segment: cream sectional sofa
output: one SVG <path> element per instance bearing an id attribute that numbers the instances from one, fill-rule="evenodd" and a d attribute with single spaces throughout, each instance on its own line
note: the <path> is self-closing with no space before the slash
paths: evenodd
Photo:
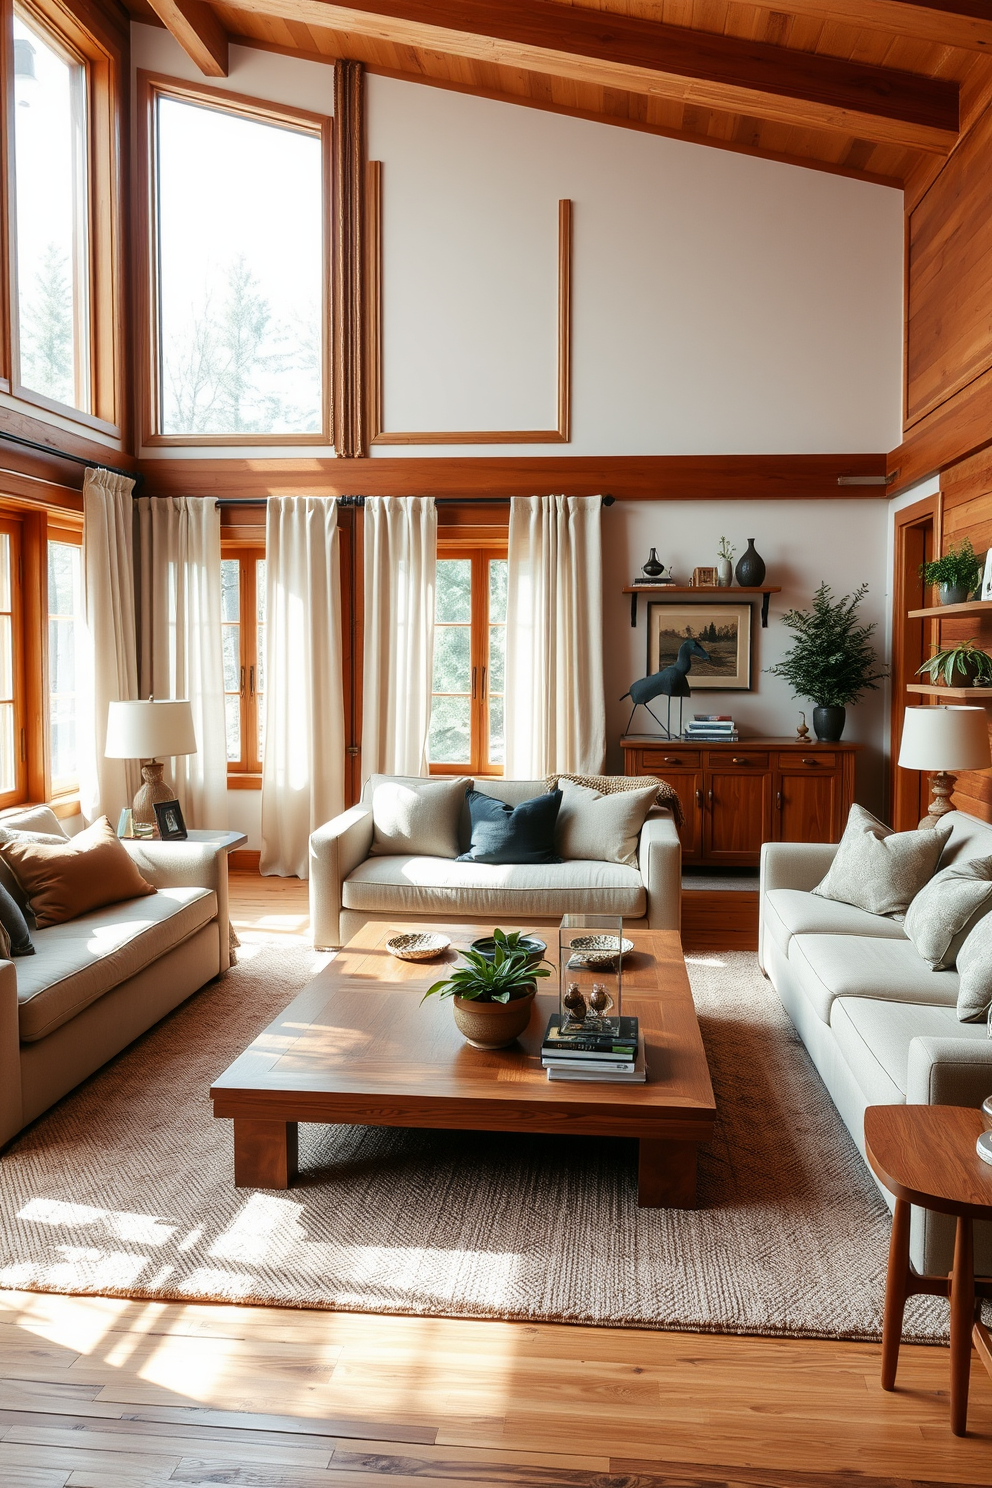
<path id="1" fill-rule="evenodd" d="M 452 858 L 371 855 L 373 824 L 367 781 L 361 802 L 320 828 L 310 838 L 310 914 L 315 947 L 338 948 L 367 922 L 404 920 L 475 921 L 502 926 L 557 924 L 565 913 L 618 913 L 630 927 L 680 929 L 681 847 L 675 823 L 669 810 L 654 808 L 640 832 L 637 866 L 582 859 L 547 865 L 497 865 L 458 862 Z M 513 806 L 545 792 L 544 781 L 489 778 L 473 780 L 474 789 Z M 464 851 L 469 841 L 468 808 L 464 808 L 460 838 Z"/>
<path id="2" fill-rule="evenodd" d="M 811 894 L 833 861 L 836 845 L 766 843 L 761 856 L 759 961 L 778 993 L 854 1140 L 864 1153 L 863 1117 L 868 1105 L 908 1103 L 977 1106 L 992 1092 L 992 1046 L 985 1023 L 962 1023 L 956 1016 L 958 973 L 954 970 L 933 971 L 918 953 L 899 922 Z M 914 1209 L 911 1257 L 916 1268 L 943 1275 L 951 1269 L 954 1220 Z M 992 854 L 992 826 L 958 811 L 948 815 L 952 830 L 938 865 Z M 977 1266 L 985 1274 L 992 1274 L 992 1225 L 976 1225 Z"/>
<path id="3" fill-rule="evenodd" d="M 0 1146 L 10 1141 L 18 1132 L 194 992 L 230 965 L 226 851 L 208 843 L 143 841 L 124 843 L 142 874 L 159 892 L 96 910 L 65 923 L 30 931 L 37 953 L 10 961 L 0 959 Z M 60 821 L 45 807 L 2 819 L 3 827 L 62 835 Z"/>

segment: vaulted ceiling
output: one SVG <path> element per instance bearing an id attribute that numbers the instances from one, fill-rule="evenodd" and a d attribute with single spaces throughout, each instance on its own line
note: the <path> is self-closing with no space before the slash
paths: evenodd
<path id="1" fill-rule="evenodd" d="M 125 0 L 136 19 L 152 19 L 149 4 L 207 75 L 225 76 L 230 40 L 329 61 L 342 56 L 363 61 L 374 71 L 812 166 L 899 185 L 924 173 L 951 150 L 964 124 L 992 99 L 992 0 L 753 0 L 746 4 L 715 0 L 354 0 L 347 6 L 322 0 Z"/>

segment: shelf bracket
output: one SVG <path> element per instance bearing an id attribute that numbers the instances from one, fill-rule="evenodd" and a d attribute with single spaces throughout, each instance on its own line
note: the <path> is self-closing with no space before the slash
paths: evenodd
<path id="1" fill-rule="evenodd" d="M 631 628 L 636 628 L 637 622 L 638 600 L 638 595 L 635 590 L 631 595 L 631 616 L 630 620 Z"/>
<path id="2" fill-rule="evenodd" d="M 761 625 L 763 629 L 768 628 L 768 619 L 770 596 L 770 591 L 765 591 L 762 596 L 761 615 Z"/>

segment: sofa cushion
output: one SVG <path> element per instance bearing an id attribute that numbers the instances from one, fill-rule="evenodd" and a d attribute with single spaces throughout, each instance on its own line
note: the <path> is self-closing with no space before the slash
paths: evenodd
<path id="1" fill-rule="evenodd" d="M 896 1104 L 906 1099 L 910 1045 L 915 1038 L 985 1038 L 984 1028 L 959 1024 L 953 1006 L 923 1007 L 917 1004 L 868 998 L 844 998 L 833 1003 L 831 1026 L 840 1049 L 869 1102 L 873 1104 Z"/>
<path id="2" fill-rule="evenodd" d="M 837 997 L 870 997 L 874 999 L 955 1008 L 959 983 L 958 972 L 951 970 L 935 971 L 919 955 L 910 941 L 845 935 L 806 934 L 794 936 L 789 944 L 788 958 L 811 1005 L 824 1023 L 830 1022 L 832 1004 Z"/>
<path id="3" fill-rule="evenodd" d="M 57 846 L 31 842 L 17 841 L 0 846 L 0 853 L 12 869 L 27 896 L 39 928 L 72 920 L 95 909 L 154 893 L 154 886 L 145 880 L 112 829 L 108 817 L 104 816 L 73 839 Z"/>
<path id="4" fill-rule="evenodd" d="M 367 859 L 349 875 L 342 886 L 342 903 L 346 909 L 419 917 L 426 915 L 480 915 L 487 919 L 502 915 L 550 917 L 567 913 L 614 913 L 637 919 L 646 913 L 646 896 L 639 870 L 623 865 L 585 860 L 551 865 L 496 865 L 420 857 L 380 857 Z"/>
<path id="5" fill-rule="evenodd" d="M 960 980 L 957 1004 L 957 1016 L 963 1022 L 984 1021 L 992 1003 L 992 915 L 986 915 L 974 925 L 958 952 L 957 967 Z"/>
<path id="6" fill-rule="evenodd" d="M 657 781 L 637 790 L 605 793 L 562 776 L 559 786 L 562 796 L 555 832 L 555 845 L 558 855 L 565 861 L 581 859 L 616 862 L 636 866 L 639 835 L 648 814 L 658 798 Z"/>
<path id="7" fill-rule="evenodd" d="M 812 893 L 853 905 L 874 914 L 904 915 L 913 898 L 934 874 L 942 850 L 950 835 L 950 825 L 939 822 L 935 827 L 896 833 L 855 802 L 851 807 L 845 830 L 828 872 Z"/>
<path id="8" fill-rule="evenodd" d="M 940 870 L 913 899 L 905 918 L 905 931 L 922 957 L 937 969 L 955 965 L 958 953 L 972 927 L 992 909 L 992 856 L 956 862 Z"/>
<path id="9" fill-rule="evenodd" d="M 457 776 L 452 779 L 437 779 L 372 775 L 370 783 L 370 797 L 373 819 L 372 854 L 389 856 L 414 854 L 455 858 L 459 850 L 459 822 L 466 791 L 470 785 L 468 777 Z"/>
<path id="10" fill-rule="evenodd" d="M 772 889 L 765 893 L 763 907 L 765 927 L 782 950 L 787 953 L 789 941 L 796 934 L 833 934 L 862 936 L 901 940 L 906 938 L 902 924 L 892 919 L 872 914 L 847 904 L 827 899 L 799 889 Z"/>
<path id="11" fill-rule="evenodd" d="M 113 988 L 189 937 L 217 916 L 217 901 L 213 890 L 191 887 L 165 888 L 151 895 L 105 907 L 73 920 L 39 930 L 34 936 L 37 955 L 16 963 L 21 1040 L 28 1043 L 41 1039 Z"/>
<path id="12" fill-rule="evenodd" d="M 48 807 L 36 807 L 27 811 L 3 816 L 0 820 L 0 845 L 20 841 L 32 841 L 50 845 L 58 845 L 69 840 L 62 829 L 60 821 Z M 4 887 L 24 915 L 28 929 L 34 929 L 35 919 L 27 898 L 12 870 L 0 854 L 0 886 Z"/>
<path id="13" fill-rule="evenodd" d="M 546 865 L 561 862 L 555 851 L 555 827 L 562 799 L 561 790 L 544 793 L 513 806 L 496 800 L 482 792 L 472 789 L 467 796 L 472 826 L 470 848 L 458 860 L 495 865 Z"/>
<path id="14" fill-rule="evenodd" d="M 17 902 L 4 886 L 0 883 L 0 923 L 7 936 L 7 948 L 12 956 L 35 955 L 35 950 L 25 916 Z"/>

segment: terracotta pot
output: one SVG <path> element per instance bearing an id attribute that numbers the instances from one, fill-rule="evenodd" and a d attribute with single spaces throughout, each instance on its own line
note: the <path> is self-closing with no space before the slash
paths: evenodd
<path id="1" fill-rule="evenodd" d="M 528 1026 L 532 1013 L 536 989 L 533 985 L 525 995 L 505 1003 L 490 1003 L 456 996 L 452 999 L 454 1021 L 468 1043 L 476 1048 L 490 1050 L 502 1048 L 512 1043 Z"/>

